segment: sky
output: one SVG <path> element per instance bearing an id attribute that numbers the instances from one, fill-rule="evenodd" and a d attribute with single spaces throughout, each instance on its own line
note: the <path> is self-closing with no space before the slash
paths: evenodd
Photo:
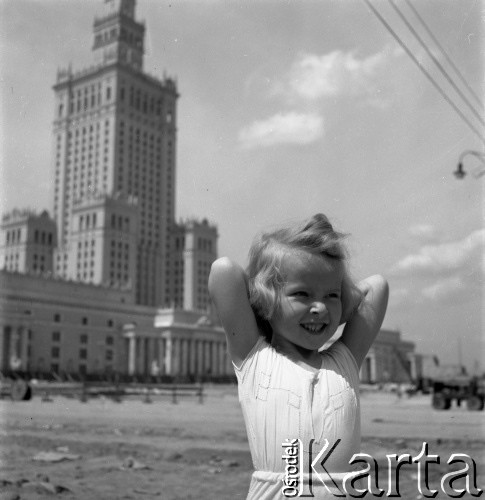
<path id="1" fill-rule="evenodd" d="M 473 153 L 464 155 L 465 178 L 459 181 L 452 175 L 463 152 L 484 152 L 484 129 L 476 115 L 482 104 L 474 96 L 483 96 L 485 2 L 476 0 L 410 0 L 475 94 L 471 95 L 416 19 L 406 0 L 395 3 L 425 41 L 428 48 L 470 103 L 472 111 L 444 77 L 387 0 L 370 1 L 470 124 L 464 122 L 362 0 L 245 0 L 137 0 L 137 19 L 146 21 L 145 70 L 152 75 L 176 77 L 178 87 L 177 218 L 204 217 L 219 227 L 219 255 L 226 255 L 244 265 L 251 241 L 258 232 L 308 218 L 318 212 L 325 213 L 337 229 L 348 234 L 351 273 L 358 280 L 379 272 L 389 280 L 391 296 L 383 327 L 400 330 L 404 339 L 415 342 L 417 352 L 437 355 L 443 363 L 458 363 L 460 359 L 472 369 L 484 358 L 484 264 L 485 234 L 483 200 L 485 177 L 477 177 L 484 165 Z M 0 208 L 3 213 L 17 207 L 52 211 L 51 137 L 54 103 L 52 88 L 58 68 L 82 69 L 92 64 L 92 22 L 103 0 L 1 0 L 0 153 Z"/>

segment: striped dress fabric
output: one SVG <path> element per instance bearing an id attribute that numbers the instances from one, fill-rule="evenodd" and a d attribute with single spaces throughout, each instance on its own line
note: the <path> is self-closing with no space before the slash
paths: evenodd
<path id="1" fill-rule="evenodd" d="M 360 452 L 360 433 L 359 374 L 358 367 L 353 356 L 346 346 L 339 340 L 321 353 L 321 366 L 319 370 L 311 371 L 299 365 L 267 343 L 262 336 L 239 367 L 234 365 L 238 383 L 238 392 L 246 427 L 254 469 L 247 499 L 263 500 L 288 498 L 282 492 L 287 462 L 283 457 L 285 443 L 293 439 L 301 439 L 303 451 L 303 462 L 301 466 L 306 481 L 311 479 L 313 498 L 335 498 L 334 482 L 338 485 L 347 472 L 356 469 L 349 466 L 349 461 L 354 454 Z M 322 448 L 327 440 L 332 446 L 341 439 L 324 464 L 326 470 L 331 473 L 332 482 L 324 485 L 314 473 L 309 475 L 311 462 Z"/>

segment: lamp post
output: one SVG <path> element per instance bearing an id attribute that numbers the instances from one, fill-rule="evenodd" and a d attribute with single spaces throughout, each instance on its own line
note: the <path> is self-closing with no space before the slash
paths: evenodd
<path id="1" fill-rule="evenodd" d="M 467 174 L 464 169 L 463 164 L 464 158 L 469 155 L 476 157 L 484 166 L 483 168 L 478 167 L 475 171 L 474 176 L 478 178 L 485 174 L 485 154 L 481 152 L 472 150 L 467 150 L 460 154 L 459 161 L 457 166 L 457 170 L 453 172 L 457 179 L 463 179 Z"/>

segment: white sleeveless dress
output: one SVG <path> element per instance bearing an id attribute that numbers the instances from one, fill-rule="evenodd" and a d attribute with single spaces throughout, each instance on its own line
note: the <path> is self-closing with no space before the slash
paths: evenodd
<path id="1" fill-rule="evenodd" d="M 287 462 L 283 457 L 284 451 L 283 443 L 293 439 L 300 439 L 302 443 L 305 481 L 311 481 L 314 498 L 335 498 L 334 494 L 344 490 L 335 488 L 347 473 L 356 467 L 349 467 L 349 461 L 354 454 L 360 451 L 360 431 L 359 370 L 354 358 L 346 346 L 339 340 L 322 353 L 322 367 L 315 373 L 300 366 L 268 344 L 262 336 L 239 367 L 234 365 L 238 383 L 238 391 L 247 431 L 254 469 L 247 499 L 267 500 L 288 498 L 282 493 Z M 324 445 L 326 438 L 332 447 L 340 438 L 340 441 L 324 464 L 326 470 L 331 474 L 332 482 L 323 484 L 315 474 L 309 475 L 310 464 Z M 310 443 L 313 438 L 312 451 L 310 455 Z"/>

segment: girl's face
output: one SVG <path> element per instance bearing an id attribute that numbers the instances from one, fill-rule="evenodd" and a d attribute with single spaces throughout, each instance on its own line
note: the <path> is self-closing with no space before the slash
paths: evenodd
<path id="1" fill-rule="evenodd" d="M 339 325 L 342 311 L 341 298 L 341 287 L 343 276 L 343 265 L 337 260 L 303 251 L 289 252 L 282 260 L 282 273 L 285 278 L 285 284 L 280 292 L 280 305 L 270 322 L 273 331 L 272 344 L 276 346 L 290 348 L 297 347 L 312 351 L 317 350 L 333 336 Z"/>

